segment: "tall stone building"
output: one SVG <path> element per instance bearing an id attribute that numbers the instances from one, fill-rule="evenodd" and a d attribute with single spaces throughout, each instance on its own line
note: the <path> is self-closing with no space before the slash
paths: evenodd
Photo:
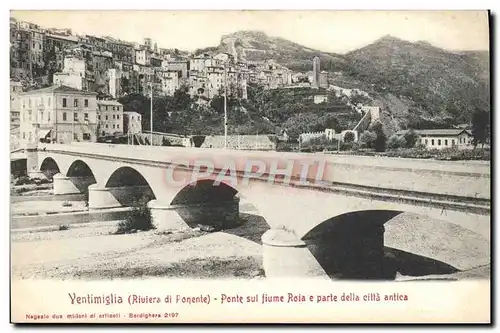
<path id="1" fill-rule="evenodd" d="M 319 57 L 314 57 L 313 60 L 313 81 L 312 83 L 314 87 L 319 87 L 320 83 L 320 72 L 321 74 L 320 67 L 320 61 Z"/>

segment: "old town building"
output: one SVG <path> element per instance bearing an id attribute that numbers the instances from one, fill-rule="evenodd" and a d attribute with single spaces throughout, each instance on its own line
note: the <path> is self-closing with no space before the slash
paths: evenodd
<path id="1" fill-rule="evenodd" d="M 101 136 L 115 135 L 119 135 L 123 134 L 123 105 L 116 101 L 112 100 L 97 100 L 98 112 L 98 135 Z"/>
<path id="2" fill-rule="evenodd" d="M 62 85 L 58 86 L 54 85 L 49 87 L 25 92 L 20 94 L 21 117 L 20 120 L 20 131 L 21 141 L 26 143 L 44 141 L 48 142 L 67 143 L 75 141 L 82 141 L 95 142 L 97 131 L 97 112 L 96 93 L 83 91 Z"/>

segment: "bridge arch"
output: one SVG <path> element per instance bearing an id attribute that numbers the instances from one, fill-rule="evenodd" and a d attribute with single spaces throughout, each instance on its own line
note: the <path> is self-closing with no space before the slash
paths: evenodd
<path id="1" fill-rule="evenodd" d="M 87 188 L 91 185 L 96 183 L 96 178 L 94 173 L 90 167 L 85 161 L 79 159 L 74 161 L 70 165 L 66 174 L 66 178 L 70 180 L 77 189 L 82 193 L 88 193 L 89 189 Z"/>
<path id="2" fill-rule="evenodd" d="M 89 165 L 85 162 L 79 159 L 72 162 L 69 167 L 66 176 L 69 177 L 91 177 L 95 180 L 94 172 L 92 170 Z"/>
<path id="3" fill-rule="evenodd" d="M 49 179 L 52 179 L 54 175 L 61 172 L 59 166 L 55 160 L 51 157 L 46 157 L 42 162 L 40 168 L 40 170 L 44 175 L 46 177 Z"/>
<path id="4" fill-rule="evenodd" d="M 188 226 L 195 227 L 200 224 L 209 225 L 218 229 L 228 229 L 240 225 L 242 221 L 239 214 L 239 206 L 240 198 L 238 194 L 239 192 L 236 188 L 223 182 L 217 183 L 214 177 L 207 177 L 188 184 L 175 194 L 170 204 Z"/>
<path id="5" fill-rule="evenodd" d="M 195 204 L 217 202 L 223 202 L 231 200 L 238 194 L 238 190 L 235 188 L 223 182 L 219 184 L 215 184 L 215 179 L 211 178 L 205 178 L 189 184 L 185 186 L 176 194 L 171 203 L 172 205 L 185 204 Z"/>
<path id="6" fill-rule="evenodd" d="M 424 215 L 396 210 L 381 210 L 366 210 L 350 212 L 330 218 L 317 225 L 304 235 L 301 239 L 328 276 L 332 278 L 351 279 L 379 279 L 390 280 L 395 279 L 397 274 L 415 277 L 429 275 L 437 275 L 452 274 L 469 267 L 461 267 L 457 260 L 443 254 L 439 247 L 443 247 L 450 243 L 457 243 L 456 235 L 460 233 L 459 229 L 468 236 L 460 236 L 464 239 L 475 233 L 456 224 Z M 482 239 L 482 249 L 476 249 L 476 255 L 483 251 L 487 251 L 488 243 L 486 239 Z M 391 240 L 398 239 L 395 243 L 387 244 L 387 234 L 388 226 L 391 231 Z M 446 241 L 446 237 L 450 237 L 450 242 Z M 451 253 L 457 249 L 450 248 Z M 428 242 L 420 241 L 427 238 Z M 396 242 L 399 246 L 393 247 Z M 425 230 L 425 235 L 420 232 Z M 417 244 L 417 249 L 412 244 Z M 397 219 L 397 223 L 392 224 Z"/>
<path id="7" fill-rule="evenodd" d="M 119 203 L 123 206 L 129 206 L 141 200 L 148 201 L 156 199 L 156 197 L 152 187 L 143 175 L 137 169 L 127 166 L 122 166 L 115 170 L 108 179 L 105 184 L 105 188 L 109 189 Z"/>

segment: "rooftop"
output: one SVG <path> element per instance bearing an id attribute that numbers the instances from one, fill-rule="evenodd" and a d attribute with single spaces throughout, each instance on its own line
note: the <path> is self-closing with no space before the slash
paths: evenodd
<path id="1" fill-rule="evenodd" d="M 460 129 L 432 129 L 414 130 L 416 134 L 421 135 L 445 136 L 456 136 L 462 133 L 462 132 L 466 132 L 470 135 L 471 135 L 470 131 L 463 129 L 458 128 Z M 410 130 L 401 130 L 396 133 L 398 135 L 403 135 L 409 131 Z"/>
<path id="2" fill-rule="evenodd" d="M 77 42 L 79 41 L 77 37 L 73 36 L 56 35 L 54 34 L 46 34 L 47 37 L 61 39 L 70 41 L 78 43 Z"/>
<path id="3" fill-rule="evenodd" d="M 114 100 L 98 100 L 97 103 L 99 105 L 105 105 L 118 106 L 122 106 L 122 104 Z"/>
<path id="4" fill-rule="evenodd" d="M 32 90 L 22 93 L 24 95 L 43 93 L 76 93 L 88 95 L 97 95 L 97 93 L 93 92 L 84 91 L 67 86 L 63 85 L 52 85 L 52 86 L 44 88 Z"/>

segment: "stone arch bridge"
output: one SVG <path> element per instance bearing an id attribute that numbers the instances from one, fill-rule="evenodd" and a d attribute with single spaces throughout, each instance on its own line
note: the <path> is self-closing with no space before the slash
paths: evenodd
<path id="1" fill-rule="evenodd" d="M 271 228 L 262 236 L 266 275 L 324 275 L 324 268 L 319 267 L 311 253 L 332 251 L 332 245 L 319 247 L 307 246 L 323 239 L 352 238 L 350 242 L 344 242 L 344 248 L 355 247 L 357 252 L 378 255 L 383 247 L 384 223 L 402 212 L 410 212 L 453 223 L 474 231 L 481 224 L 490 225 L 490 163 L 434 161 L 375 157 L 323 155 L 174 147 L 153 147 L 79 143 L 68 145 L 53 144 L 26 149 L 28 173 L 33 177 L 54 177 L 54 194 L 82 193 L 88 190 L 89 210 L 105 209 L 130 205 L 137 198 L 146 197 L 154 223 L 162 229 L 177 229 L 208 220 L 229 224 L 238 218 L 239 195 L 253 204 Z M 483 234 L 488 240 L 490 234 Z"/>

